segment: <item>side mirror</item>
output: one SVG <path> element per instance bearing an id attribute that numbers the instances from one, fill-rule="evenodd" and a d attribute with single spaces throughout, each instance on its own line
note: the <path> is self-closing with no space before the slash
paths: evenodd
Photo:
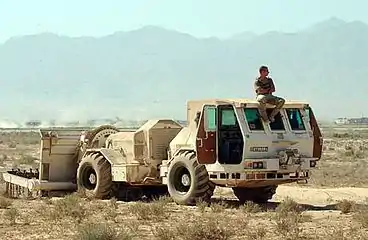
<path id="1" fill-rule="evenodd" d="M 196 114 L 196 117 L 194 121 L 196 122 L 196 126 L 198 127 L 200 117 L 201 113 L 199 110 Z"/>

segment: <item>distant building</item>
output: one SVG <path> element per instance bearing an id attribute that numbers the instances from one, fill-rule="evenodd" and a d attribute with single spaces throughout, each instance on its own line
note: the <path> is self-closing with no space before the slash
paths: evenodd
<path id="1" fill-rule="evenodd" d="M 30 121 L 29 121 L 25 123 L 26 127 L 38 127 L 43 123 L 39 120 L 32 120 Z"/>
<path id="2" fill-rule="evenodd" d="M 339 118 L 335 120 L 335 124 L 341 125 L 348 124 L 352 124 L 356 125 L 363 124 L 368 124 L 368 117 L 362 117 L 360 118 Z"/>
<path id="3" fill-rule="evenodd" d="M 336 124 L 340 124 L 338 125 L 344 124 L 348 124 L 348 118 L 339 118 L 334 121 L 335 123 Z"/>

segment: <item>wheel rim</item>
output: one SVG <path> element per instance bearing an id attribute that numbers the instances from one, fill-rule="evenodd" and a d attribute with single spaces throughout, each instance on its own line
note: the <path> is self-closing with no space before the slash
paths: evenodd
<path id="1" fill-rule="evenodd" d="M 84 187 L 89 190 L 93 190 L 96 188 L 97 182 L 97 175 L 95 171 L 92 167 L 93 166 L 87 165 L 89 166 L 86 166 L 83 172 L 82 177 L 82 183 L 83 187 Z"/>
<path id="2" fill-rule="evenodd" d="M 192 180 L 189 172 L 186 167 L 181 166 L 176 169 L 173 180 L 173 185 L 176 191 L 182 194 L 184 194 L 188 192 L 190 188 Z"/>
<path id="3" fill-rule="evenodd" d="M 105 144 L 106 139 L 112 134 L 119 132 L 115 127 L 111 127 L 109 128 L 102 129 L 99 131 L 94 133 L 92 132 L 90 136 L 87 137 L 91 138 L 87 140 L 89 140 L 89 146 L 92 147 L 99 148 L 104 146 Z"/>

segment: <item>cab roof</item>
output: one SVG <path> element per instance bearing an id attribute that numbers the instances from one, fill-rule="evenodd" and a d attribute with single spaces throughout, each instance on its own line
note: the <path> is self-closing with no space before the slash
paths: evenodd
<path id="1" fill-rule="evenodd" d="M 205 99 L 191 100 L 187 102 L 187 121 L 194 129 L 196 126 L 196 124 L 193 124 L 195 119 L 197 118 L 197 114 L 202 111 L 204 105 L 215 105 L 213 106 L 222 105 L 232 105 L 236 107 L 257 108 L 259 107 L 259 102 L 255 99 L 250 99 L 244 98 L 238 99 L 226 98 L 221 99 Z M 284 104 L 283 108 L 298 108 L 300 109 L 309 107 L 308 103 L 304 101 L 286 100 L 285 104 Z M 273 106 L 268 106 L 271 107 Z"/>
<path id="2" fill-rule="evenodd" d="M 228 98 L 225 98 L 221 99 L 205 99 L 191 100 L 187 102 L 188 106 L 193 105 L 203 105 L 207 104 L 214 105 L 223 105 L 227 104 L 238 105 L 240 106 L 243 105 L 258 106 L 258 102 L 256 99 L 240 98 L 236 99 Z M 285 100 L 285 102 L 284 107 L 289 108 L 287 107 L 294 108 L 301 108 L 309 106 L 309 103 L 305 101 L 295 100 Z"/>

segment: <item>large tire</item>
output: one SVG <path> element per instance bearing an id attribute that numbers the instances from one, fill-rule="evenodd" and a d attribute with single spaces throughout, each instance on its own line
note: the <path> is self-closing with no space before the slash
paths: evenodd
<path id="1" fill-rule="evenodd" d="M 265 187 L 253 188 L 248 188 L 234 187 L 233 190 L 234 194 L 238 199 L 241 204 L 243 204 L 248 201 L 251 201 L 257 203 L 267 203 L 273 196 L 276 192 L 277 186 L 269 186 Z"/>
<path id="2" fill-rule="evenodd" d="M 111 125 L 102 125 L 92 130 L 87 132 L 84 139 L 88 140 L 87 144 L 83 144 L 80 142 L 76 148 L 75 159 L 76 164 L 78 164 L 83 156 L 87 148 L 99 148 L 106 147 L 105 144 L 107 137 L 111 135 L 112 134 L 119 132 L 119 129 Z"/>
<path id="3" fill-rule="evenodd" d="M 194 152 L 185 152 L 174 159 L 169 166 L 167 180 L 168 178 L 168 191 L 171 197 L 177 204 L 188 205 L 195 205 L 199 201 L 209 202 L 213 194 L 215 186 L 209 179 L 208 173 L 204 165 L 198 164 L 196 156 Z"/>
<path id="4" fill-rule="evenodd" d="M 97 154 L 88 155 L 83 158 L 82 159 L 77 170 L 77 184 L 78 190 L 86 194 L 87 197 L 91 198 L 104 199 L 110 197 L 112 190 L 112 181 L 111 166 L 109 162 L 105 158 L 103 155 L 96 153 Z"/>
<path id="5" fill-rule="evenodd" d="M 102 125 L 88 132 L 86 136 L 86 140 L 87 138 L 88 140 L 87 148 L 97 148 L 106 147 L 105 144 L 105 142 L 108 136 L 115 133 L 119 132 L 119 129 L 114 126 L 110 125 Z"/>

